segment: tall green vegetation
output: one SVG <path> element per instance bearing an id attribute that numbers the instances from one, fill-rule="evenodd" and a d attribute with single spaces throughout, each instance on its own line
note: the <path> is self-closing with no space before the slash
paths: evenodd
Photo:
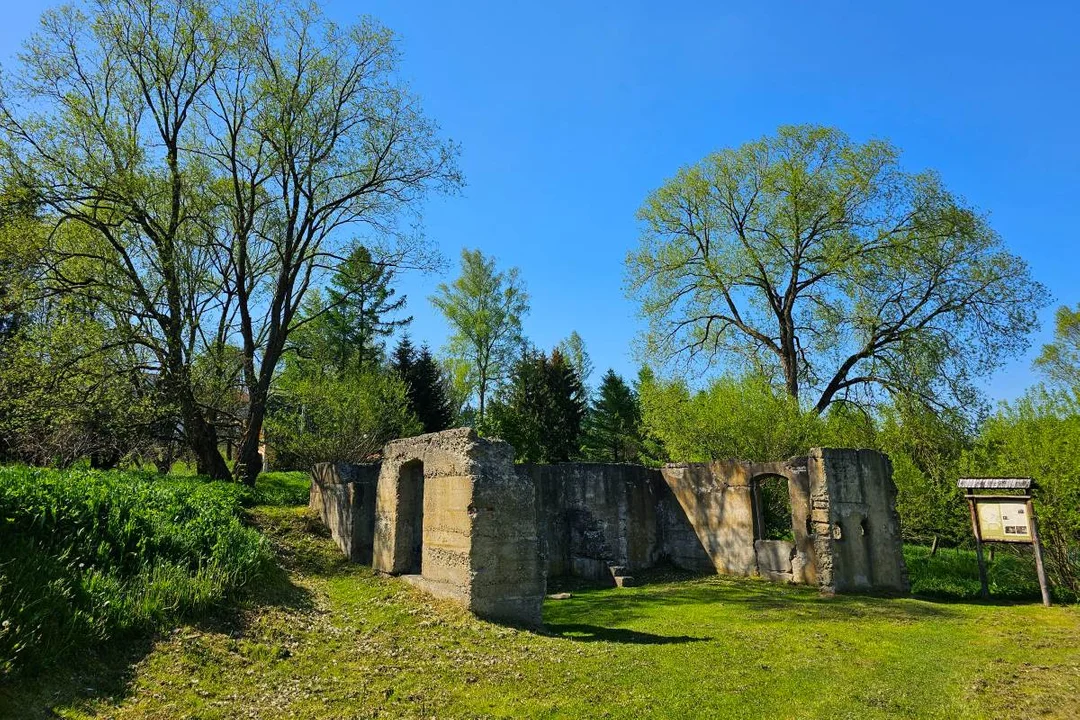
<path id="1" fill-rule="evenodd" d="M 1055 315 L 1055 341 L 1044 346 L 1035 363 L 1036 369 L 1043 373 L 1050 384 L 1080 396 L 1080 303 L 1075 310 L 1065 305 L 1058 308 Z"/>
<path id="2" fill-rule="evenodd" d="M 588 395 L 590 379 L 594 369 L 592 361 L 582 337 L 576 331 L 572 331 L 569 336 L 560 341 L 557 347 L 559 351 L 568 361 L 575 370 Z"/>
<path id="3" fill-rule="evenodd" d="M 240 522 L 240 507 L 248 492 L 233 484 L 170 480 L 139 474 L 77 470 L 60 471 L 0 466 L 0 675 L 35 667 L 57 659 L 73 648 L 89 646 L 131 631 L 161 628 L 185 616 L 221 602 L 254 579 L 268 566 L 270 551 L 259 533 Z"/>
<path id="4" fill-rule="evenodd" d="M 1003 405 L 983 426 L 966 466 L 979 475 L 1031 477 L 1035 479 L 1036 514 L 1049 577 L 1053 585 L 1069 589 L 1075 597 L 1080 597 L 1080 401 L 1071 393 L 1034 388 L 1017 401 Z"/>
<path id="5" fill-rule="evenodd" d="M 418 352 L 407 336 L 403 336 L 394 350 L 391 360 L 391 367 L 405 383 L 408 393 L 408 403 L 425 433 L 436 432 L 452 427 L 455 417 L 450 397 L 450 391 L 445 373 L 425 344 Z"/>
<path id="6" fill-rule="evenodd" d="M 400 377 L 380 366 L 341 374 L 316 377 L 302 376 L 283 381 L 275 392 L 267 425 L 266 442 L 274 452 L 274 468 L 308 470 L 314 463 L 336 461 L 360 463 L 377 459 L 384 444 L 391 439 L 419 434 L 424 429 L 410 408 L 408 386 Z"/>
<path id="7" fill-rule="evenodd" d="M 1026 476 L 1036 479 L 1036 510 L 1049 574 L 1054 585 L 1070 589 L 1074 597 L 1080 597 L 1080 334 L 1078 330 L 1080 313 L 1064 306 L 1057 310 L 1054 340 L 1043 348 L 1034 366 L 1045 374 L 1050 386 L 1036 386 L 1015 402 L 1003 404 L 982 426 L 978 436 L 964 463 L 964 471 L 988 475 Z"/>
<path id="8" fill-rule="evenodd" d="M 605 462 L 637 462 L 641 457 L 643 441 L 641 426 L 641 409 L 637 393 L 614 370 L 609 369 L 604 375 L 592 401 L 585 419 L 582 451 L 587 460 Z"/>
<path id="9" fill-rule="evenodd" d="M 348 262 L 338 267 L 331 279 L 331 302 L 324 305 L 318 292 L 309 299 L 284 359 L 284 368 L 275 380 L 266 426 L 266 438 L 277 468 L 309 469 L 313 463 L 330 461 L 363 462 L 375 459 L 388 440 L 424 432 L 424 423 L 418 419 L 414 400 L 417 360 L 411 357 L 407 373 L 396 367 L 399 357 L 388 363 L 377 338 L 407 322 L 383 314 L 393 314 L 404 305 L 405 297 L 387 302 L 396 292 L 390 285 L 392 274 L 378 270 L 364 275 L 359 263 L 369 263 L 367 252 L 354 252 Z M 350 303 L 363 293 L 368 295 L 363 311 Z M 360 275 L 367 279 L 359 291 L 356 286 Z M 428 354 L 427 363 L 435 365 Z"/>
<path id="10" fill-rule="evenodd" d="M 509 442 L 515 448 L 517 461 L 542 463 L 561 462 L 580 457 L 582 423 L 587 410 L 584 389 L 576 370 L 557 348 L 549 354 L 525 348 L 514 365 L 508 382 L 491 405 L 483 429 Z"/>
<path id="11" fill-rule="evenodd" d="M 644 345 L 649 357 L 709 366 L 720 360 L 732 370 L 760 373 L 819 414 L 838 401 L 870 407 L 897 395 L 911 396 L 932 407 L 972 408 L 979 398 L 975 382 L 1027 347 L 1027 333 L 1045 299 L 1044 289 L 1031 279 L 1026 262 L 1010 253 L 984 216 L 947 190 L 934 172 L 904 172 L 896 149 L 882 140 L 857 144 L 837 129 L 809 126 L 780 127 L 776 135 L 719 152 L 683 169 L 648 197 L 638 213 L 643 227 L 639 247 L 626 258 L 629 288 L 649 323 Z"/>
<path id="12" fill-rule="evenodd" d="M 358 245 L 336 267 L 326 294 L 326 305 L 317 311 L 326 314 L 314 320 L 328 326 L 324 336 L 332 341 L 331 356 L 338 367 L 354 366 L 360 368 L 377 364 L 383 360 L 385 350 L 383 339 L 411 323 L 412 317 L 394 317 L 404 309 L 407 297 L 395 297 L 396 291 L 392 286 L 396 273 L 395 269 L 373 259 L 371 252 L 364 245 Z"/>
<path id="13" fill-rule="evenodd" d="M 456 148 L 443 140 L 398 76 L 398 52 L 391 32 L 369 19 L 345 28 L 328 21 L 314 6 L 250 1 L 238 6 L 201 0 L 94 0 L 48 12 L 12 74 L 0 77 L 0 159 L 13 197 L 33 199 L 47 240 L 39 261 L 46 290 L 94 302 L 117 341 L 134 348 L 175 410 L 200 472 L 218 479 L 231 476 L 219 449 L 217 426 L 198 398 L 193 365 L 207 349 L 234 345 L 240 352 L 245 401 L 239 428 L 236 477 L 252 484 L 260 468 L 259 440 L 272 384 L 309 290 L 320 283 L 321 270 L 344 259 L 346 230 L 359 224 L 375 228 L 386 242 L 368 245 L 372 267 L 430 267 L 431 253 L 410 227 L 421 202 L 430 192 L 457 189 Z"/>
<path id="14" fill-rule="evenodd" d="M 822 432 L 825 421 L 800 409 L 797 401 L 777 389 L 765 378 L 754 374 L 740 377 L 722 376 L 698 391 L 692 391 L 684 381 L 649 378 L 639 387 L 644 425 L 662 442 L 673 461 L 707 461 L 716 459 L 737 458 L 762 461 L 788 457 L 805 451 Z"/>
<path id="15" fill-rule="evenodd" d="M 440 284 L 430 303 L 444 315 L 452 330 L 444 352 L 451 366 L 458 396 L 469 402 L 475 398 L 478 424 L 484 423 L 488 399 L 507 379 L 523 340 L 521 320 L 529 311 L 528 296 L 517 268 L 501 271 L 496 269 L 495 258 L 485 257 L 480 250 L 464 250 L 461 256 L 461 274 L 452 284 Z"/>

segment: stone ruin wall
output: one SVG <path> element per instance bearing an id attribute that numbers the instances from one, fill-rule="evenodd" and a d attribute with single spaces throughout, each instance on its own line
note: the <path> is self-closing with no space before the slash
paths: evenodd
<path id="1" fill-rule="evenodd" d="M 386 445 L 382 466 L 323 463 L 314 468 L 310 507 L 319 513 L 340 548 L 351 559 L 406 578 L 435 595 L 456 599 L 482 617 L 528 625 L 538 625 L 547 576 L 574 575 L 620 584 L 633 584 L 633 574 L 665 562 L 689 570 L 764 577 L 775 581 L 816 584 L 825 592 L 866 591 L 907 592 L 908 583 L 903 560 L 891 465 L 883 454 L 866 450 L 812 449 L 808 456 L 774 463 L 731 461 L 668 465 L 659 469 L 627 464 L 577 463 L 514 466 L 512 448 L 502 441 L 481 439 L 465 428 L 394 441 Z M 764 477 L 786 478 L 791 507 L 793 541 L 759 539 L 755 482 Z"/>

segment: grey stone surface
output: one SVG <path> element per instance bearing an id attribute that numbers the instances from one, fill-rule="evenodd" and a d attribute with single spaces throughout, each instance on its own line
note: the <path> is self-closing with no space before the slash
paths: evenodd
<path id="1" fill-rule="evenodd" d="M 312 480 L 309 498 L 309 507 L 316 512 L 329 530 L 334 541 L 350 560 L 370 565 L 372 557 L 375 503 L 375 489 L 379 472 L 379 464 L 352 464 L 340 463 L 318 463 L 311 470 Z"/>
<path id="2" fill-rule="evenodd" d="M 752 463 L 735 460 L 673 465 L 657 469 L 625 464 L 579 463 L 513 466 L 513 449 L 504 442 L 479 438 L 471 429 L 464 428 L 394 441 L 385 446 L 381 465 L 322 464 L 313 469 L 311 502 L 343 551 L 351 558 L 389 574 L 401 575 L 432 594 L 462 602 L 480 617 L 523 625 L 539 625 L 547 576 L 573 574 L 622 586 L 634 585 L 634 574 L 665 561 L 686 569 L 740 575 L 757 575 L 774 581 L 814 584 L 829 592 L 878 590 L 907 592 L 908 582 L 903 560 L 891 465 L 883 454 L 865 450 L 812 449 L 808 456 L 773 463 Z M 791 508 L 791 541 L 761 538 L 764 522 L 756 485 L 766 477 L 786 478 Z"/>
<path id="3" fill-rule="evenodd" d="M 378 486 L 375 513 L 373 567 L 387 573 L 419 576 L 416 583 L 435 594 L 462 602 L 480 617 L 517 624 L 538 625 L 546 583 L 540 552 L 534 488 L 529 478 L 518 476 L 513 467 L 513 449 L 503 442 L 479 438 L 472 429 L 464 428 L 393 441 L 385 446 Z"/>

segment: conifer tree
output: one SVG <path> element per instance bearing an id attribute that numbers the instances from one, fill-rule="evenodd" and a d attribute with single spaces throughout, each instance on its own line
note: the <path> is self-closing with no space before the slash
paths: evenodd
<path id="1" fill-rule="evenodd" d="M 583 387 L 573 367 L 559 351 L 553 351 L 551 357 L 531 349 L 525 349 L 512 370 L 510 382 L 491 406 L 490 425 L 494 432 L 515 447 L 517 462 L 560 462 L 579 457 L 581 429 L 586 407 Z"/>
<path id="2" fill-rule="evenodd" d="M 399 342 L 393 353 L 391 364 L 407 385 L 410 406 L 422 425 L 424 432 L 436 432 L 450 428 L 454 421 L 454 415 L 449 396 L 447 381 L 441 368 L 425 344 L 418 352 L 406 335 Z"/>
<path id="3" fill-rule="evenodd" d="M 584 438 L 584 455 L 591 460 L 609 462 L 632 462 L 638 459 L 641 447 L 640 408 L 636 393 L 613 369 L 609 369 L 604 375 L 586 419 Z"/>
<path id="4" fill-rule="evenodd" d="M 396 330 L 411 323 L 412 317 L 394 317 L 405 308 L 406 296 L 397 297 L 391 284 L 395 277 L 395 269 L 374 261 L 370 251 L 362 245 L 357 245 L 338 266 L 327 289 L 326 327 L 328 336 L 334 341 L 339 366 L 366 367 L 381 361 L 383 354 L 383 339 Z"/>

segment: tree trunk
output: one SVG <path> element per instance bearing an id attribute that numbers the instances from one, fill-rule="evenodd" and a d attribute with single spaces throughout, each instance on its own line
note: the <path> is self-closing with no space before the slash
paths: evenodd
<path id="1" fill-rule="evenodd" d="M 218 448 L 216 428 L 206 420 L 196 408 L 194 412 L 184 412 L 183 420 L 189 445 L 195 455 L 197 473 L 215 480 L 231 480 L 231 473 Z"/>
<path id="2" fill-rule="evenodd" d="M 939 536 L 935 535 L 933 539 L 930 551 L 930 556 L 936 555 L 938 549 L 939 541 Z"/>
<path id="3" fill-rule="evenodd" d="M 260 441 L 265 415 L 265 400 L 257 400 L 253 397 L 251 401 L 245 429 L 240 439 L 236 454 L 236 480 L 254 488 L 258 475 L 262 472 L 263 460 L 260 450 Z"/>

